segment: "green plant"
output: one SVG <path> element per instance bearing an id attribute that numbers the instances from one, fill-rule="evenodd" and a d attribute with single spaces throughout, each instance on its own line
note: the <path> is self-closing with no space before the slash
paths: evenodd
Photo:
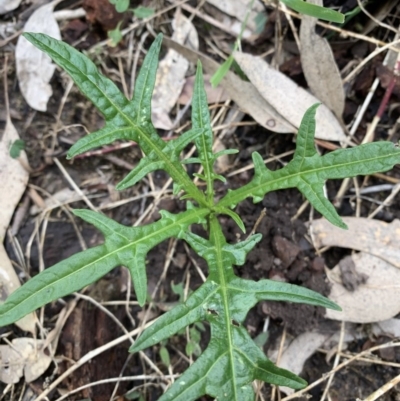
<path id="1" fill-rule="evenodd" d="M 142 6 L 139 6 L 135 8 L 129 8 L 130 4 L 130 0 L 109 0 L 110 3 L 114 5 L 117 12 L 120 13 L 124 13 L 129 10 L 131 10 L 135 16 L 140 19 L 144 19 L 149 17 L 154 14 L 154 9 Z M 115 29 L 108 31 L 108 38 L 109 36 L 111 46 L 117 46 L 122 39 L 122 33 L 121 31 L 122 19 L 117 25 Z"/>
<path id="2" fill-rule="evenodd" d="M 343 14 L 331 9 L 313 4 L 307 2 L 303 0 L 279 0 L 283 3 L 298 12 L 302 14 L 311 16 L 332 22 L 339 23 L 343 23 L 345 18 Z"/>
<path id="3" fill-rule="evenodd" d="M 177 214 L 162 211 L 160 221 L 139 227 L 123 226 L 99 213 L 87 210 L 75 210 L 75 215 L 97 227 L 105 236 L 104 244 L 81 252 L 45 270 L 30 280 L 12 294 L 0 308 L 0 326 L 8 325 L 49 302 L 78 290 L 92 283 L 117 266 L 124 265 L 130 270 L 137 299 L 142 306 L 146 302 L 147 288 L 145 261 L 147 252 L 157 244 L 171 237 L 177 237 L 187 242 L 198 255 L 207 261 L 209 272 L 207 280 L 182 303 L 163 315 L 138 338 L 129 351 L 135 352 L 159 343 L 188 326 L 197 322 L 208 322 L 211 328 L 211 341 L 199 357 L 166 392 L 159 400 L 189 401 L 206 394 L 221 400 L 245 401 L 254 399 L 251 383 L 254 379 L 298 389 L 305 386 L 307 382 L 290 372 L 276 367 L 264 354 L 243 327 L 243 322 L 250 308 L 263 299 L 304 303 L 340 310 L 336 304 L 311 290 L 285 283 L 268 280 L 253 281 L 240 278 L 234 274 L 233 265 L 243 266 L 247 253 L 262 239 L 260 234 L 252 235 L 240 242 L 233 244 L 227 243 L 217 216 L 223 214 L 231 216 L 244 232 L 245 228 L 239 216 L 232 210 L 238 203 L 251 196 L 258 203 L 268 191 L 297 187 L 317 210 L 338 227 L 346 227 L 334 208 L 324 195 L 323 186 L 326 180 L 387 171 L 400 161 L 400 149 L 390 142 L 369 143 L 355 148 L 339 150 L 320 156 L 314 148 L 315 114 L 318 105 L 312 106 L 305 114 L 298 133 L 296 149 L 293 160 L 284 167 L 275 171 L 269 170 L 258 153 L 253 153 L 255 173 L 251 181 L 243 187 L 230 191 L 220 199 L 215 199 L 214 180 L 226 180 L 212 170 L 215 160 L 220 156 L 234 151 L 212 152 L 213 135 L 202 78 L 202 67 L 198 65 L 192 105 L 192 129 L 167 143 L 160 138 L 151 122 L 151 98 L 155 80 L 158 55 L 162 41 L 161 34 L 157 37 L 147 54 L 137 79 L 133 100 L 127 100 L 114 83 L 99 73 L 90 60 L 68 45 L 42 34 L 24 33 L 27 39 L 47 54 L 70 75 L 81 90 L 94 104 L 107 120 L 104 128 L 79 140 L 68 152 L 68 159 L 93 148 L 108 144 L 116 140 L 132 140 L 137 142 L 145 155 L 140 162 L 118 185 L 119 189 L 127 188 L 155 170 L 163 169 L 174 179 L 174 192 L 187 200 L 187 210 Z M 205 182 L 206 191 L 201 192 L 183 167 L 189 163 L 201 164 L 202 172 L 195 175 Z M 180 153 L 191 141 L 197 146 L 197 157 L 180 161 Z M 203 224 L 208 233 L 207 239 L 196 235 L 189 229 L 192 224 Z"/>

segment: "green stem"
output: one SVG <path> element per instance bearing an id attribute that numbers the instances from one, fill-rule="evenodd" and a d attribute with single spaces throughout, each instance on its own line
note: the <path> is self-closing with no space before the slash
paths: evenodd
<path id="1" fill-rule="evenodd" d="M 229 369 L 231 372 L 231 377 L 236 378 L 237 376 L 235 371 L 234 344 L 231 319 L 230 301 L 228 291 L 228 275 L 233 273 L 225 268 L 223 258 L 223 246 L 225 245 L 226 241 L 219 222 L 214 214 L 212 214 L 209 219 L 210 229 L 210 242 L 214 245 L 216 252 L 216 264 L 215 262 L 216 271 L 212 273 L 210 265 L 210 280 L 214 276 L 220 287 L 224 311 L 224 316 L 226 331 L 226 341 L 228 345 L 229 355 Z M 233 400 L 238 401 L 237 387 L 236 383 L 233 383 L 232 387 L 235 393 L 233 399 Z"/>

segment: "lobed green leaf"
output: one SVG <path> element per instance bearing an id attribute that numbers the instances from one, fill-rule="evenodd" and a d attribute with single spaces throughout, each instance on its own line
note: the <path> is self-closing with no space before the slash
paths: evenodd
<path id="1" fill-rule="evenodd" d="M 47 54 L 61 67 L 68 73 L 84 94 L 88 97 L 104 116 L 106 120 L 106 124 L 104 128 L 81 139 L 73 145 L 68 154 L 69 159 L 88 150 L 111 143 L 117 140 L 129 140 L 137 142 L 146 156 L 139 165 L 117 188 L 124 189 L 140 180 L 144 175 L 161 168 L 167 171 L 176 184 L 185 190 L 189 197 L 197 201 L 199 205 L 204 206 L 208 204 L 203 193 L 195 185 L 179 162 L 179 156 L 184 144 L 202 133 L 198 130 L 193 130 L 182 138 L 171 141 L 167 144 L 160 138 L 151 121 L 151 98 L 155 83 L 159 52 L 162 42 L 162 34 L 158 35 L 148 51 L 137 78 L 133 99 L 129 100 L 122 94 L 114 83 L 99 73 L 94 63 L 84 55 L 67 44 L 43 34 L 31 33 L 24 33 L 25 38 Z"/>
<path id="2" fill-rule="evenodd" d="M 137 299 L 141 305 L 145 304 L 147 293 L 147 281 L 145 267 L 145 259 L 149 250 L 159 243 L 168 238 L 182 236 L 187 230 L 190 224 L 203 222 L 203 218 L 209 213 L 206 209 L 192 209 L 176 216 L 163 211 L 161 220 L 151 224 L 140 227 L 126 227 L 100 214 L 87 210 L 74 210 L 75 215 L 92 224 L 105 235 L 105 244 L 78 253 L 38 274 L 10 295 L 4 304 L 0 305 L 0 327 L 12 323 L 40 307 L 59 298 L 72 293 L 94 282 L 106 274 L 115 267 L 121 265 L 128 267 L 132 277 Z"/>
<path id="3" fill-rule="evenodd" d="M 325 195 L 324 190 L 324 184 L 327 179 L 337 179 L 388 171 L 396 164 L 400 163 L 400 149 L 390 142 L 380 142 L 370 143 L 347 149 L 339 149 L 322 156 L 316 152 L 314 143 L 315 127 L 315 115 L 318 105 L 313 105 L 308 109 L 303 118 L 299 129 L 295 153 L 292 161 L 280 170 L 272 171 L 266 167 L 260 155 L 255 151 L 252 156 L 254 164 L 255 174 L 251 182 L 241 188 L 231 191 L 217 204 L 217 208 L 222 207 L 233 207 L 239 202 L 251 196 L 254 202 L 260 202 L 267 192 L 274 190 L 297 187 L 317 210 L 333 224 L 342 228 L 347 227 Z"/>
<path id="4" fill-rule="evenodd" d="M 233 271 L 233 265 L 244 265 L 247 253 L 262 239 L 260 234 L 251 236 L 245 241 L 235 244 L 227 244 L 217 220 L 210 215 L 211 236 L 209 241 L 190 232 L 185 234 L 184 238 L 196 252 L 207 261 L 210 270 L 208 280 L 183 303 L 162 316 L 140 336 L 131 348 L 129 352 L 137 352 L 168 338 L 189 325 L 201 321 L 208 321 L 211 327 L 211 339 L 207 348 L 198 359 L 172 386 L 160 399 L 160 401 L 173 400 L 184 401 L 192 401 L 203 395 L 207 394 L 218 399 L 227 399 L 235 401 L 254 400 L 254 394 L 250 383 L 256 379 L 263 380 L 278 385 L 301 388 L 307 384 L 304 380 L 285 370 L 276 367 L 264 354 L 247 333 L 243 323 L 249 310 L 260 300 L 275 300 L 304 303 L 336 309 L 340 309 L 336 304 L 311 290 L 284 283 L 267 280 L 256 282 L 236 277 Z"/>

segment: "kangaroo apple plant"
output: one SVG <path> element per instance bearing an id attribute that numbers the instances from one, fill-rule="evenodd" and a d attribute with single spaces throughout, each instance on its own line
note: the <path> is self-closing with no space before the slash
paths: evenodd
<path id="1" fill-rule="evenodd" d="M 102 232 L 105 238 L 104 244 L 81 252 L 45 270 L 31 279 L 9 296 L 5 303 L 0 306 L 0 326 L 8 325 L 47 303 L 74 292 L 92 283 L 117 266 L 126 266 L 131 274 L 137 299 L 141 306 L 145 303 L 147 294 L 146 255 L 157 244 L 172 237 L 186 241 L 195 252 L 208 263 L 208 278 L 188 299 L 163 315 L 138 338 L 129 351 L 136 352 L 161 342 L 192 323 L 207 321 L 211 329 L 211 338 L 207 347 L 199 357 L 166 392 L 159 401 L 193 401 L 206 394 L 219 400 L 236 401 L 255 400 L 251 382 L 256 379 L 296 389 L 304 387 L 306 382 L 294 374 L 275 366 L 252 340 L 243 324 L 249 310 L 259 301 L 270 300 L 302 303 L 340 310 L 338 306 L 323 296 L 305 288 L 271 280 L 251 281 L 236 276 L 232 267 L 244 265 L 247 255 L 261 239 L 261 234 L 252 235 L 245 240 L 234 244 L 227 243 L 218 216 L 227 214 L 245 231 L 243 222 L 233 209 L 241 201 L 250 197 L 259 203 L 268 191 L 297 187 L 317 210 L 333 224 L 346 229 L 346 226 L 324 194 L 323 187 L 326 180 L 387 171 L 400 161 L 400 150 L 391 142 L 370 143 L 349 149 L 342 149 L 320 156 L 316 151 L 314 143 L 316 104 L 307 110 L 300 126 L 294 157 L 285 167 L 275 171 L 268 170 L 258 152 L 252 155 L 255 168 L 254 177 L 243 187 L 230 191 L 220 199 L 215 197 L 214 180 L 226 180 L 214 172 L 214 163 L 219 156 L 236 152 L 232 150 L 212 153 L 213 136 L 205 91 L 203 86 L 202 69 L 198 64 L 192 106 L 192 128 L 177 138 L 167 143 L 160 138 L 151 122 L 151 103 L 162 36 L 157 37 L 147 54 L 137 79 L 133 99 L 127 99 L 112 81 L 100 74 L 94 64 L 85 56 L 66 44 L 43 34 L 25 33 L 25 38 L 47 54 L 72 77 L 76 84 L 104 116 L 106 123 L 103 128 L 79 140 L 69 151 L 68 158 L 117 140 L 136 141 L 145 155 L 140 162 L 118 185 L 118 189 L 128 188 L 155 170 L 164 169 L 173 180 L 175 194 L 187 200 L 187 211 L 174 214 L 162 210 L 160 221 L 138 227 L 126 227 L 98 213 L 87 210 L 75 210 L 75 215 L 92 224 Z M 186 171 L 185 164 L 199 163 L 202 173 L 194 174 L 206 184 L 202 192 Z M 190 143 L 194 143 L 197 150 L 197 157 L 181 160 L 181 151 Z M 191 232 L 191 225 L 202 224 L 207 229 L 207 239 Z"/>

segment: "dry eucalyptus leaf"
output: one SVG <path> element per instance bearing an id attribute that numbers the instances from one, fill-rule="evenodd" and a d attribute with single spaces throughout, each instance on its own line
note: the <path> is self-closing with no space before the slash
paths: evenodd
<path id="1" fill-rule="evenodd" d="M 204 88 L 206 92 L 208 104 L 212 104 L 220 102 L 224 102 L 230 98 L 222 86 L 214 87 L 210 84 L 211 75 L 207 74 L 204 74 Z M 192 99 L 195 79 L 195 76 L 191 76 L 186 78 L 184 86 L 178 100 L 179 104 L 186 105 Z"/>
<path id="2" fill-rule="evenodd" d="M 19 7 L 21 0 L 1 0 L 0 3 L 0 15 L 2 15 L 7 13 Z"/>
<path id="3" fill-rule="evenodd" d="M 185 84 L 185 78 L 189 65 L 189 61 L 183 56 L 174 50 L 169 48 L 166 56 L 160 61 L 157 73 L 155 88 L 152 100 L 152 119 L 153 123 L 156 128 L 168 130 L 172 129 L 173 125 L 169 117 L 170 112 L 177 102 Z M 178 8 L 172 23 L 174 30 L 172 39 L 181 44 L 186 43 L 195 50 L 199 47 L 198 35 L 191 21 L 183 15 Z"/>
<path id="4" fill-rule="evenodd" d="M 400 270 L 380 258 L 366 253 L 362 252 L 345 258 L 346 259 L 351 259 L 354 264 L 356 273 L 367 278 L 365 283 L 359 285 L 354 291 L 350 291 L 345 288 L 343 284 L 339 265 L 326 273 L 331 284 L 331 291 L 328 298 L 340 305 L 343 310 L 342 312 L 330 310 L 326 310 L 326 317 L 331 319 L 340 320 L 357 323 L 370 323 L 382 321 L 392 318 L 400 312 L 400 299 L 399 295 L 400 285 Z"/>
<path id="5" fill-rule="evenodd" d="M 10 222 L 15 209 L 27 185 L 29 174 L 27 170 L 28 162 L 25 152 L 21 151 L 19 158 L 13 159 L 10 155 L 10 148 L 13 143 L 20 139 L 19 135 L 9 117 L 7 120 L 4 132 L 0 142 L 0 180 L 3 191 L 7 191 L 7 196 L 0 197 L 0 242 L 3 242 L 5 234 Z"/>
<path id="6" fill-rule="evenodd" d="M 376 336 L 379 336 L 383 335 L 395 338 L 399 338 L 400 336 L 400 319 L 392 318 L 394 319 L 389 319 L 381 322 L 375 323 L 372 325 L 371 329 L 372 333 Z"/>
<path id="7" fill-rule="evenodd" d="M 231 166 L 231 164 L 229 160 L 229 155 L 222 155 L 216 160 L 215 165 L 215 171 L 219 174 L 224 174 Z M 226 150 L 226 148 L 223 142 L 218 139 L 216 139 L 216 140 L 213 147 L 213 152 L 215 153 Z"/>
<path id="8" fill-rule="evenodd" d="M 69 188 L 64 188 L 59 191 L 51 195 L 51 197 L 46 198 L 41 206 L 34 204 L 30 209 L 30 214 L 35 215 L 41 212 L 46 209 L 55 208 L 67 203 L 71 203 L 73 201 L 77 201 L 82 200 L 82 196 L 75 191 Z"/>
<path id="9" fill-rule="evenodd" d="M 233 22 L 231 18 L 227 17 L 221 22 L 226 26 L 229 26 L 232 32 L 240 33 L 242 24 L 249 10 L 249 7 L 252 0 L 207 0 L 207 2 L 217 8 L 224 13 L 236 19 Z M 261 13 L 265 13 L 265 9 L 261 1 L 257 0 L 253 4 L 246 24 L 246 28 L 243 33 L 243 38 L 246 38 L 257 33 L 257 27 L 256 18 Z"/>
<path id="10" fill-rule="evenodd" d="M 13 267 L 5 249 L 2 242 L 0 245 L 0 284 L 1 288 L 0 297 L 0 302 L 4 302 L 9 295 L 14 291 L 21 286 L 19 279 Z M 33 313 L 27 315 L 15 323 L 21 330 L 33 333 L 35 333 L 35 317 Z"/>
<path id="11" fill-rule="evenodd" d="M 301 52 L 301 62 L 303 71 L 308 84 L 313 94 L 340 118 L 343 112 L 345 103 L 345 95 L 342 82 L 342 79 L 330 46 L 327 40 L 319 36 L 315 31 L 317 18 L 303 15 L 300 30 Z M 309 0 L 310 3 L 323 6 L 323 0 Z"/>
<path id="12" fill-rule="evenodd" d="M 4 248 L 3 243 L 6 232 L 16 207 L 21 197 L 25 190 L 29 176 L 27 169 L 28 163 L 25 152 L 22 151 L 18 159 L 13 159 L 10 155 L 10 145 L 20 138 L 9 117 L 7 119 L 6 127 L 0 142 L 0 179 L 2 190 L 7 192 L 7 196 L 0 197 L 0 285 L 1 289 L 0 296 L 0 301 L 4 301 L 10 293 L 20 286 L 20 282 Z M 35 319 L 33 314 L 29 314 L 15 324 L 23 330 L 35 333 Z"/>
<path id="13" fill-rule="evenodd" d="M 235 52 L 234 57 L 238 64 L 254 86 L 269 105 L 287 120 L 291 124 L 297 128 L 299 127 L 306 110 L 314 104 L 320 101 L 285 75 L 269 66 L 267 62 L 257 57 L 245 53 Z M 340 124 L 334 115 L 325 105 L 321 105 L 317 110 L 316 119 L 316 132 L 315 137 L 319 139 L 342 142 L 347 139 Z"/>
<path id="14" fill-rule="evenodd" d="M 300 374 L 306 361 L 330 336 L 330 334 L 324 334 L 317 332 L 305 332 L 294 339 L 284 351 L 279 362 L 279 367 L 286 369 L 296 374 Z M 287 395 L 293 394 L 295 390 L 288 387 L 283 386 L 278 388 Z"/>
<path id="15" fill-rule="evenodd" d="M 239 107 L 242 111 L 250 115 L 262 126 L 272 131 L 280 133 L 296 133 L 296 128 L 289 123 L 266 102 L 257 90 L 252 83 L 244 81 L 233 73 L 229 71 L 221 82 L 221 85 L 229 96 Z M 213 74 L 221 65 L 209 57 L 201 53 L 179 44 L 169 38 L 164 37 L 163 41 L 169 47 L 174 49 L 187 58 L 190 62 L 195 63 L 200 60 L 204 68 L 209 74 Z"/>
<path id="16" fill-rule="evenodd" d="M 55 66 L 51 61 L 50 57 L 34 46 L 21 35 L 18 40 L 15 53 L 18 82 L 22 93 L 29 106 L 38 111 L 46 111 L 49 98 L 52 94 L 52 90 L 49 82 L 52 77 L 55 70 Z M 42 6 L 33 13 L 24 26 L 24 32 L 37 32 L 44 33 L 56 39 L 61 39 L 59 27 L 53 15 L 53 8 L 60 1 L 56 1 Z"/>
<path id="17" fill-rule="evenodd" d="M 302 372 L 305 363 L 309 357 L 313 355 L 318 348 L 323 348 L 329 350 L 335 349 L 340 340 L 340 330 L 336 331 L 333 327 L 326 326 L 320 331 L 313 331 L 302 333 L 293 340 L 287 342 L 284 347 L 279 363 L 279 367 L 289 370 L 294 373 L 299 374 Z M 345 331 L 343 337 L 342 349 L 346 348 L 347 343 L 359 338 L 359 331 L 356 325 L 346 324 Z M 275 362 L 279 351 L 279 349 L 268 350 L 268 356 Z M 278 388 L 287 395 L 293 394 L 296 391 L 290 388 L 282 386 Z"/>
<path id="18" fill-rule="evenodd" d="M 346 217 L 342 219 L 348 226 L 348 230 L 344 230 L 334 226 L 325 219 L 317 219 L 312 222 L 312 231 L 314 243 L 317 248 L 321 248 L 327 246 L 335 246 L 352 249 L 365 252 L 381 258 L 396 267 L 400 269 L 400 250 L 399 246 L 400 230 L 400 220 L 395 220 L 390 223 L 372 219 L 352 217 Z"/>
<path id="19" fill-rule="evenodd" d="M 23 375 L 26 382 L 29 383 L 37 379 L 46 371 L 50 364 L 52 359 L 44 353 L 44 340 L 37 340 L 30 338 L 17 338 L 12 341 L 12 345 L 0 345 L 0 359 L 1 363 L 0 374 L 0 381 L 9 384 L 18 382 Z"/>

